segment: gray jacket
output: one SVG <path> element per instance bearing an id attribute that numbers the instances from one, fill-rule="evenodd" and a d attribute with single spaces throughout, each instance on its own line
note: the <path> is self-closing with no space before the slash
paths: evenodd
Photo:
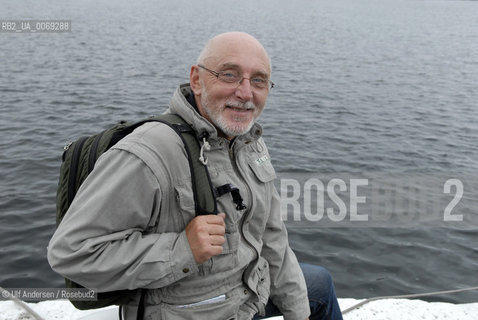
<path id="1" fill-rule="evenodd" d="M 238 187 L 248 209 L 238 211 L 229 193 L 217 198 L 218 210 L 226 213 L 226 240 L 223 253 L 200 265 L 195 262 L 185 234 L 185 227 L 195 216 L 190 170 L 182 141 L 169 127 L 161 123 L 151 122 L 141 126 L 100 157 L 93 171 L 80 188 L 64 219 L 51 239 L 48 250 L 48 261 L 56 272 L 87 287 L 103 291 L 126 289 L 147 288 L 145 319 L 250 319 L 254 313 L 263 311 L 269 297 L 283 313 L 286 319 L 304 319 L 310 314 L 305 282 L 296 258 L 288 244 L 287 232 L 280 216 L 280 199 L 273 182 L 276 176 L 266 147 L 261 137 L 261 128 L 256 123 L 248 134 L 237 137 L 232 143 L 217 136 L 216 129 L 189 104 L 185 96 L 193 94 L 188 85 L 181 85 L 173 96 L 168 112 L 179 114 L 199 133 L 208 131 L 210 148 L 205 154 L 213 186 L 219 186 L 230 183 Z"/>

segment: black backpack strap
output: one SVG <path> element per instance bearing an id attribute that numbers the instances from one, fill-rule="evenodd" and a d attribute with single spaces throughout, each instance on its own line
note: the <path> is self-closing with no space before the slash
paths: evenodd
<path id="1" fill-rule="evenodd" d="M 139 303 L 138 305 L 137 320 L 143 320 L 144 316 L 145 306 L 145 302 L 144 302 L 146 294 L 146 289 L 141 289 L 141 293 Z"/>
<path id="2" fill-rule="evenodd" d="M 140 296 L 138 304 L 136 316 L 136 320 L 143 320 L 144 316 L 145 306 L 145 302 L 144 302 L 146 294 L 147 289 L 139 289 L 140 293 Z M 128 319 L 124 319 L 124 305 L 119 305 L 118 310 L 118 316 L 119 320 L 126 320 Z"/>
<path id="3" fill-rule="evenodd" d="M 207 166 L 199 161 L 200 153 L 200 142 L 195 132 L 188 123 L 187 123 L 179 116 L 175 114 L 163 114 L 163 115 L 152 117 L 140 122 L 140 124 L 151 121 L 156 121 L 164 123 L 170 126 L 179 136 L 183 142 L 187 153 L 191 173 L 196 215 L 217 214 L 217 207 L 215 194 L 207 167 Z"/>

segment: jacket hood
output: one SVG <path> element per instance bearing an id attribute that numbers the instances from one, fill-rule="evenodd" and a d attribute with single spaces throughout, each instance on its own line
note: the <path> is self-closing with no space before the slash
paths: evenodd
<path id="1" fill-rule="evenodd" d="M 217 130 L 213 124 L 199 114 L 197 110 L 189 103 L 188 98 L 192 98 L 194 99 L 192 90 L 189 83 L 187 83 L 179 86 L 176 90 L 171 100 L 169 108 L 165 113 L 170 113 L 177 114 L 183 118 L 198 134 L 198 136 L 207 131 L 209 138 L 214 140 L 218 139 L 218 134 Z M 254 123 L 250 131 L 236 138 L 236 140 L 253 141 L 259 139 L 262 135 L 262 128 L 258 123 Z"/>

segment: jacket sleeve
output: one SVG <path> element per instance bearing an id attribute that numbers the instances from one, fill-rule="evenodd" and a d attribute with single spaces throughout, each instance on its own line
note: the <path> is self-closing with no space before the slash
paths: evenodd
<path id="1" fill-rule="evenodd" d="M 283 222 L 280 216 L 280 199 L 276 189 L 272 186 L 271 210 L 264 235 L 264 242 L 262 255 L 269 263 L 271 281 L 270 298 L 283 314 L 286 320 L 305 320 L 310 314 L 310 309 L 305 280 L 303 274 L 296 257 L 289 245 L 287 231 Z"/>
<path id="2" fill-rule="evenodd" d="M 145 161 L 134 154 L 124 150 L 112 149 L 101 156 L 92 172 L 81 186 L 67 213 L 50 241 L 48 249 L 48 260 L 53 270 L 66 277 L 88 288 L 96 289 L 101 292 L 123 289 L 148 288 L 157 288 L 166 286 L 198 270 L 184 231 L 158 234 L 144 231 L 153 226 L 159 214 L 162 194 L 157 172 L 153 173 Z"/>

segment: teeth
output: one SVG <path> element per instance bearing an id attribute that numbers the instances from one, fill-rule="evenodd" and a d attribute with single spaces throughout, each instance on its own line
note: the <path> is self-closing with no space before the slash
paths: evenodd
<path id="1" fill-rule="evenodd" d="M 246 112 L 244 111 L 254 111 L 256 107 L 251 101 L 249 101 L 242 103 L 238 101 L 226 101 L 225 103 L 225 107 L 234 109 L 234 110 Z"/>
<path id="2" fill-rule="evenodd" d="M 229 105 L 226 107 L 231 108 L 235 110 L 242 111 L 248 111 L 253 109 L 248 108 L 244 108 L 240 107 L 230 106 Z"/>
<path id="3" fill-rule="evenodd" d="M 248 110 L 243 108 L 237 107 L 232 107 L 231 105 L 230 109 L 231 108 L 238 111 L 245 111 Z"/>

